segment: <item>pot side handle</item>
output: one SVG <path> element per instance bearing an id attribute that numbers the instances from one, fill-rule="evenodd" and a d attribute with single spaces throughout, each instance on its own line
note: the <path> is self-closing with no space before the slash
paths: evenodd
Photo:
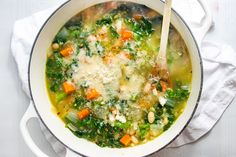
<path id="1" fill-rule="evenodd" d="M 50 157 L 40 149 L 36 144 L 33 139 L 32 139 L 27 126 L 28 126 L 28 121 L 33 118 L 37 118 L 38 120 L 38 115 L 37 115 L 35 110 L 33 106 L 33 102 L 30 102 L 30 104 L 22 118 L 20 122 L 20 130 L 24 140 L 27 145 L 37 157 Z M 66 149 L 66 153 L 65 157 L 80 157 L 79 155 L 73 152 L 67 148 Z"/>
<path id="2" fill-rule="evenodd" d="M 28 121 L 33 118 L 38 118 L 38 117 L 34 108 L 32 102 L 31 102 L 27 110 L 23 116 L 20 122 L 20 130 L 24 140 L 27 145 L 32 151 L 36 156 L 41 157 L 50 157 L 44 153 L 35 143 L 31 137 L 31 136 L 28 129 L 27 124 L 28 126 Z"/>
<path id="3" fill-rule="evenodd" d="M 200 20 L 200 24 L 190 23 L 191 27 L 192 25 L 191 29 L 193 33 L 196 38 L 198 45 L 201 45 L 201 43 L 206 34 L 209 30 L 213 24 L 213 19 L 211 11 L 206 1 L 207 0 L 197 0 L 200 5 L 202 8 L 205 14 L 201 21 Z"/>

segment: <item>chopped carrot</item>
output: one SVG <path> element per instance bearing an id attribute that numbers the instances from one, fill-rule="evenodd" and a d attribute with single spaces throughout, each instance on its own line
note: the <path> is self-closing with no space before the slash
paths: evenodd
<path id="1" fill-rule="evenodd" d="M 86 94 L 86 98 L 89 100 L 95 99 L 99 97 L 100 95 L 100 94 L 96 89 L 92 88 L 91 88 L 87 90 Z"/>
<path id="2" fill-rule="evenodd" d="M 122 50 L 121 55 L 128 59 L 131 59 L 131 55 L 128 53 L 123 51 Z"/>
<path id="3" fill-rule="evenodd" d="M 65 57 L 70 55 L 74 53 L 74 50 L 72 46 L 68 46 L 64 48 L 60 51 L 60 54 Z"/>
<path id="4" fill-rule="evenodd" d="M 87 108 L 85 108 L 81 110 L 77 113 L 78 118 L 81 120 L 82 120 L 87 117 L 90 113 L 90 110 Z"/>
<path id="5" fill-rule="evenodd" d="M 68 94 L 69 94 L 75 91 L 76 89 L 74 84 L 68 81 L 67 81 L 63 83 L 64 92 Z"/>
<path id="6" fill-rule="evenodd" d="M 162 88 L 162 92 L 165 92 L 167 89 L 167 83 L 163 81 L 160 81 L 160 84 Z"/>
<path id="7" fill-rule="evenodd" d="M 122 40 L 131 40 L 133 37 L 133 33 L 131 31 L 124 29 L 122 29 L 121 34 Z"/>
<path id="8" fill-rule="evenodd" d="M 133 14 L 133 18 L 136 20 L 141 20 L 143 16 L 139 14 L 135 14 L 134 16 Z"/>
<path id="9" fill-rule="evenodd" d="M 131 140 L 131 139 L 130 135 L 127 134 L 123 136 L 120 140 L 120 141 L 123 145 L 128 146 L 130 144 Z"/>
<path id="10" fill-rule="evenodd" d="M 106 55 L 103 59 L 106 64 L 108 64 L 112 63 L 112 60 L 114 56 L 112 53 L 108 53 L 110 54 Z"/>

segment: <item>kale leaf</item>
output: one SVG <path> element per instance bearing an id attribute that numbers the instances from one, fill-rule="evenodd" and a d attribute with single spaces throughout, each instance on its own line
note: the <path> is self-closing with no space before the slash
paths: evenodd
<path id="1" fill-rule="evenodd" d="M 96 25 L 99 26 L 108 25 L 112 24 L 113 19 L 112 16 L 105 16 L 99 20 L 96 21 Z"/>
<path id="2" fill-rule="evenodd" d="M 152 26 L 152 22 L 147 19 L 147 18 L 143 16 L 140 20 L 137 21 L 133 19 L 128 18 L 127 17 L 126 22 L 131 28 L 134 33 L 134 36 L 136 40 L 141 40 L 145 39 L 145 38 L 150 36 L 154 31 L 153 27 Z"/>
<path id="3" fill-rule="evenodd" d="M 65 74 L 63 69 L 64 67 L 64 63 L 63 65 L 62 59 L 59 53 L 55 53 L 55 55 L 47 60 L 46 67 L 46 74 L 49 80 L 49 87 L 51 91 L 55 92 L 59 90 L 61 85 L 64 81 L 65 77 L 64 78 Z"/>

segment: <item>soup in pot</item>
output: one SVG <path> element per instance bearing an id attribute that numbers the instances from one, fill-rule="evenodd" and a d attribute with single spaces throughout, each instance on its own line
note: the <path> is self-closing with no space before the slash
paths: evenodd
<path id="1" fill-rule="evenodd" d="M 133 146 L 145 143 L 157 137 L 169 128 L 181 114 L 186 106 L 191 88 L 192 67 L 187 47 L 177 30 L 171 25 L 170 30 L 167 51 L 167 59 L 169 75 L 169 79 L 165 80 L 160 77 L 156 72 L 156 58 L 158 54 L 160 43 L 160 38 L 162 23 L 162 16 L 153 10 L 143 5 L 129 2 L 108 2 L 93 6 L 84 10 L 73 17 L 62 27 L 55 37 L 47 53 L 46 74 L 47 87 L 49 96 L 58 117 L 62 119 L 68 129 L 77 137 L 86 139 L 102 147 L 109 147 L 116 148 Z"/>

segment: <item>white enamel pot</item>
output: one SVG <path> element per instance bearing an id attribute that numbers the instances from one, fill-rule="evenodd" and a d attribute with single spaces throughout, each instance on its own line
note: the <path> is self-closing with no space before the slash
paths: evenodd
<path id="1" fill-rule="evenodd" d="M 47 93 L 45 78 L 46 52 L 56 34 L 63 25 L 73 16 L 84 9 L 98 3 L 106 2 L 108 0 L 70 0 L 62 5 L 50 16 L 41 29 L 33 45 L 29 67 L 29 84 L 34 107 L 35 108 L 30 107 L 24 116 L 21 121 L 21 132 L 27 144 L 36 155 L 42 157 L 48 156 L 41 150 L 37 146 L 31 138 L 27 128 L 27 121 L 33 117 L 38 117 L 55 138 L 63 144 L 67 151 L 66 156 L 74 156 L 111 157 L 137 157 L 149 155 L 162 149 L 174 140 L 185 128 L 191 119 L 197 107 L 201 92 L 203 77 L 202 63 L 198 46 L 203 36 L 209 28 L 212 21 L 211 19 L 211 15 L 204 0 L 199 0 L 199 1 L 205 12 L 201 27 L 193 29 L 200 36 L 196 39 L 186 23 L 176 11 L 172 10 L 171 22 L 181 35 L 185 42 L 189 51 L 192 64 L 192 87 L 190 96 L 186 107 L 184 111 L 181 115 L 171 127 L 157 138 L 144 144 L 128 148 L 102 148 L 93 143 L 75 136 L 66 128 L 64 124 L 52 111 L 52 106 Z M 155 10 L 159 13 L 162 14 L 164 6 L 164 2 L 157 0 L 124 0 L 146 5 L 146 6 Z M 37 114 L 34 114 L 34 108 Z"/>

